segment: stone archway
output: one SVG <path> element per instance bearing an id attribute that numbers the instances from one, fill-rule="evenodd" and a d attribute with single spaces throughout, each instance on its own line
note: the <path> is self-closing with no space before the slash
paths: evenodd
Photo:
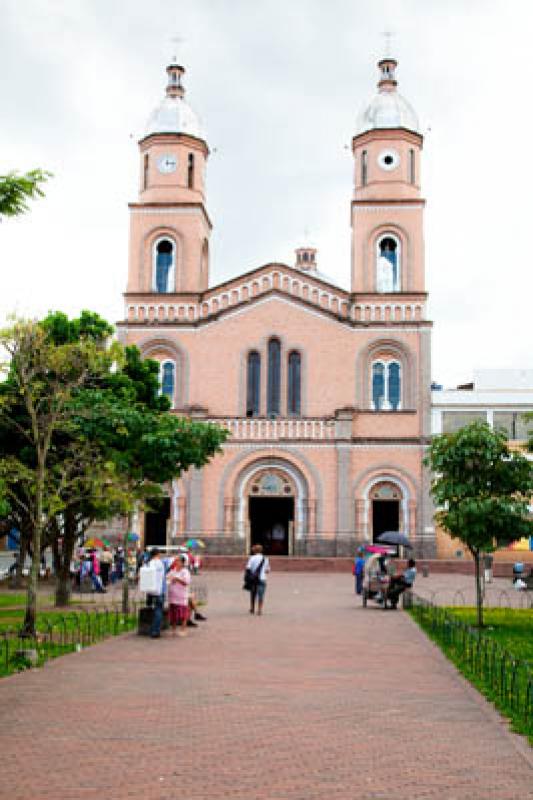
<path id="1" fill-rule="evenodd" d="M 356 507 L 360 505 L 357 516 L 360 530 L 363 534 L 363 539 L 368 542 L 374 541 L 381 531 L 392 529 L 390 526 L 407 534 L 414 528 L 415 509 L 416 503 L 412 500 L 408 485 L 401 479 L 395 475 L 383 473 L 376 475 L 368 482 L 364 488 L 361 501 L 356 501 Z"/>
<path id="2" fill-rule="evenodd" d="M 250 477 L 244 488 L 244 494 L 248 500 L 249 545 L 262 544 L 265 555 L 291 555 L 294 551 L 294 529 L 296 488 L 294 480 L 284 471 L 277 468 L 266 467 Z"/>
<path id="3" fill-rule="evenodd" d="M 266 554 L 277 555 L 293 555 L 296 550 L 295 542 L 308 529 L 308 492 L 307 483 L 301 472 L 290 462 L 279 459 L 263 459 L 249 465 L 241 474 L 236 484 L 237 534 L 245 540 L 247 551 L 252 544 L 261 543 Z"/>
<path id="4" fill-rule="evenodd" d="M 376 542 L 379 535 L 387 531 L 402 530 L 404 526 L 401 511 L 401 504 L 403 499 L 401 490 L 398 485 L 389 481 L 381 481 L 373 485 L 369 492 L 370 508 L 370 514 L 371 536 L 372 542 Z"/>

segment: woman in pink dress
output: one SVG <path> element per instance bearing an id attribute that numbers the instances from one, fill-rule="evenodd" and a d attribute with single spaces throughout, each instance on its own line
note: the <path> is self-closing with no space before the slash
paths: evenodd
<path id="1" fill-rule="evenodd" d="M 183 637 L 187 636 L 186 629 L 189 613 L 189 590 L 191 577 L 187 565 L 187 558 L 183 553 L 175 559 L 167 576 L 169 609 L 169 622 L 172 628 L 173 635 L 176 635 L 176 629 L 179 624 L 179 628 L 178 636 Z"/>

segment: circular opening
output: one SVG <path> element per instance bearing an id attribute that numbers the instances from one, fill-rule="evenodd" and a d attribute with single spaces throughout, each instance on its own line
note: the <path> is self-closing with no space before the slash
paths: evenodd
<path id="1" fill-rule="evenodd" d="M 389 154 L 384 157 L 384 163 L 389 166 L 393 164 L 394 161 L 393 157 Z"/>

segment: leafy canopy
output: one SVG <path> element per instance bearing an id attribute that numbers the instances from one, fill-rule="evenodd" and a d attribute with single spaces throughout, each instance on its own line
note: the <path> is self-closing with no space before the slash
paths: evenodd
<path id="1" fill-rule="evenodd" d="M 51 177 L 51 173 L 40 169 L 35 169 L 21 175 L 13 171 L 5 175 L 0 175 L 0 216 L 13 217 L 26 213 L 29 209 L 28 201 L 44 196 L 42 185 Z"/>
<path id="2" fill-rule="evenodd" d="M 454 433 L 437 436 L 433 439 L 426 462 L 433 469 L 432 493 L 438 507 L 437 520 L 453 536 L 460 539 L 474 555 L 484 551 L 489 552 L 522 537 L 533 534 L 533 522 L 530 518 L 528 507 L 533 490 L 533 469 L 531 463 L 522 453 L 508 450 L 506 433 L 501 430 L 492 430 L 487 423 L 475 422 Z"/>

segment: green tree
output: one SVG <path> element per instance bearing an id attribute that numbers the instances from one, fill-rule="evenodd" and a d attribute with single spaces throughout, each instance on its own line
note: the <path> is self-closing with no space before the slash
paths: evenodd
<path id="1" fill-rule="evenodd" d="M 33 574 L 37 575 L 41 550 L 49 546 L 53 548 L 56 571 L 56 605 L 68 604 L 70 594 L 69 567 L 77 538 L 97 519 L 107 519 L 119 514 L 128 514 L 128 532 L 134 508 L 162 495 L 161 485 L 177 477 L 192 465 L 200 467 L 219 449 L 228 434 L 223 429 L 177 417 L 169 412 L 169 401 L 159 391 L 159 368 L 157 362 L 142 359 L 137 347 L 123 348 L 115 342 L 109 349 L 108 340 L 113 328 L 95 314 L 84 310 L 79 319 L 70 320 L 60 311 L 31 326 L 34 339 L 26 348 L 25 360 L 32 362 L 22 371 L 12 343 L 7 347 L 12 354 L 7 380 L 0 386 L 0 474 L 8 489 L 3 491 L 11 507 L 9 521 L 21 532 L 22 556 L 27 552 L 26 543 L 31 543 Z M 79 351 L 92 355 L 82 372 L 66 358 L 65 365 L 69 371 L 68 391 L 57 383 L 59 354 L 71 355 Z M 41 496 L 41 531 L 35 540 L 36 496 Z M 31 368 L 36 370 L 29 387 L 26 372 Z M 128 604 L 128 584 L 124 581 L 125 608 Z M 36 415 L 41 434 L 34 436 Z M 50 411 L 58 410 L 58 418 L 51 418 Z M 47 434 L 45 453 L 41 440 Z M 40 345 L 46 351 L 39 355 Z"/>
<path id="2" fill-rule="evenodd" d="M 113 487 L 117 501 L 121 504 L 128 518 L 124 549 L 127 556 L 128 544 L 127 535 L 131 529 L 134 510 L 162 497 L 162 486 L 177 478 L 191 467 L 202 468 L 220 449 L 228 435 L 227 431 L 215 425 L 198 422 L 169 413 L 167 400 L 152 391 L 158 366 L 156 362 L 140 361 L 137 349 L 129 350 L 129 363 L 137 377 L 135 384 L 135 397 L 131 395 L 131 387 L 124 384 L 125 371 L 116 378 L 123 383 L 123 394 L 117 393 L 116 388 L 91 393 L 90 404 L 80 398 L 80 426 L 89 440 L 100 442 L 106 458 L 115 467 Z M 123 580 L 123 609 L 128 610 L 128 580 Z M 145 381 L 140 381 L 140 372 L 144 373 Z"/>
<path id="3" fill-rule="evenodd" d="M 12 172 L 5 175 L 0 175 L 0 221 L 2 216 L 8 217 L 21 215 L 29 210 L 28 201 L 45 195 L 41 186 L 51 177 L 51 173 L 39 169 L 35 169 L 23 174 Z"/>
<path id="4" fill-rule="evenodd" d="M 533 532 L 533 522 L 530 518 L 528 505 L 533 491 L 533 466 L 521 452 L 509 451 L 505 431 L 492 429 L 485 423 L 475 422 L 452 434 L 443 434 L 433 438 L 425 463 L 433 470 L 432 493 L 438 508 L 436 518 L 445 530 L 463 542 L 473 556 L 475 567 L 477 616 L 479 626 L 483 626 L 483 598 L 480 573 L 480 560 L 482 553 L 492 551 Z"/>
<path id="5" fill-rule="evenodd" d="M 49 452 L 47 472 L 50 492 L 55 492 L 56 514 L 49 517 L 41 535 L 41 550 L 52 547 L 56 577 L 56 604 L 68 604 L 70 592 L 69 566 L 77 536 L 95 519 L 106 512 L 111 513 L 106 490 L 109 467 L 97 459 L 99 454 L 94 444 L 77 437 L 72 418 L 67 429 L 61 426 L 53 432 Z M 14 527 L 20 534 L 20 554 L 15 582 L 19 586 L 24 558 L 31 551 L 33 486 L 30 476 L 35 467 L 35 449 L 27 435 L 31 422 L 25 404 L 19 396 L 18 402 L 11 377 L 0 386 L 0 405 L 3 397 L 9 402 L 9 413 L 0 414 L 0 474 L 6 475 L 4 481 L 9 498 L 9 512 L 2 525 L 1 535 L 5 535 Z M 61 312 L 51 313 L 39 324 L 51 345 L 80 345 L 89 342 L 104 354 L 113 327 L 93 312 L 83 311 L 79 318 L 71 320 Z M 112 372 L 113 364 L 108 357 L 98 360 L 102 375 L 94 375 L 88 369 L 84 384 L 93 385 Z M 27 480 L 20 480 L 23 464 L 29 472 Z M 113 350 L 116 354 L 118 346 L 114 345 Z"/>
<path id="6" fill-rule="evenodd" d="M 3 454 L 0 475 L 4 482 L 16 488 L 8 496 L 8 502 L 22 500 L 31 525 L 32 562 L 28 584 L 24 631 L 31 636 L 35 631 L 37 584 L 41 549 L 44 533 L 62 507 L 61 490 L 68 481 L 73 467 L 73 458 L 71 454 L 63 461 L 54 457 L 55 437 L 61 433 L 72 435 L 73 415 L 71 404 L 74 394 L 90 376 L 106 372 L 114 359 L 114 348 L 106 349 L 87 338 L 73 343 L 55 344 L 45 326 L 37 321 L 18 320 L 9 328 L 0 333 L 0 345 L 10 358 L 2 367 L 7 376 L 0 395 L 0 424 L 3 430 L 14 430 L 24 443 L 21 454 Z"/>

